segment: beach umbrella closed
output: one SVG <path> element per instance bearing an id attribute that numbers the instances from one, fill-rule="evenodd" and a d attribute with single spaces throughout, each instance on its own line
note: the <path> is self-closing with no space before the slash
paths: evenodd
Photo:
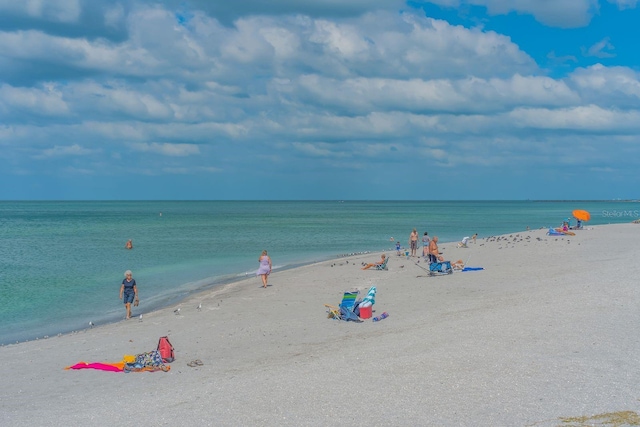
<path id="1" fill-rule="evenodd" d="M 582 210 L 574 210 L 572 213 L 575 218 L 582 221 L 589 221 L 590 219 L 590 214 L 588 211 Z"/>

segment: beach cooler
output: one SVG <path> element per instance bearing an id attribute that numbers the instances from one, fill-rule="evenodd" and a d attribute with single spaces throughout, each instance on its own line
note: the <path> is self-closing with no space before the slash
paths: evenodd
<path id="1" fill-rule="evenodd" d="M 372 317 L 372 305 L 368 305 L 370 306 L 360 307 L 359 317 L 362 319 L 368 319 Z"/>

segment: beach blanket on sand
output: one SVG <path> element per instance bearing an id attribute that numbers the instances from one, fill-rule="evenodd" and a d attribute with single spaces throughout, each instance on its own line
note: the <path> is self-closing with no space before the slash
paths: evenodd
<path id="1" fill-rule="evenodd" d="M 465 267 L 460 271 L 464 272 L 471 271 L 477 271 L 484 270 L 484 268 L 480 267 Z"/>

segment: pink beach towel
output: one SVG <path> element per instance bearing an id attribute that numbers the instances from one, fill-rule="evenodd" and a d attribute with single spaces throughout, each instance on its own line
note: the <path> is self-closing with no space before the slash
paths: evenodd
<path id="1" fill-rule="evenodd" d="M 72 366 L 67 367 L 64 369 L 72 369 L 76 370 L 81 369 L 93 369 L 105 371 L 116 372 L 123 372 L 123 368 L 121 363 L 111 364 L 95 362 L 93 363 L 80 362 Z"/>

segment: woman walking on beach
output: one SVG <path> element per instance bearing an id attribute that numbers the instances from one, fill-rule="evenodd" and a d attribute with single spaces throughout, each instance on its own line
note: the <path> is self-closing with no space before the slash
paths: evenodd
<path id="1" fill-rule="evenodd" d="M 126 310 L 126 319 L 131 319 L 131 304 L 135 301 L 137 306 L 138 300 L 138 292 L 136 282 L 132 277 L 132 272 L 128 269 L 125 273 L 125 278 L 122 282 L 120 290 L 120 299 L 124 299 L 123 300 Z"/>
<path id="2" fill-rule="evenodd" d="M 272 267 L 272 263 L 270 258 L 267 253 L 267 250 L 263 250 L 261 255 L 259 259 L 260 266 L 257 272 L 257 275 L 260 275 L 262 278 L 263 287 L 266 288 L 267 286 L 268 275 L 270 274 Z"/>
<path id="3" fill-rule="evenodd" d="M 411 250 L 411 256 L 414 257 L 416 256 L 417 247 L 418 239 L 418 234 L 416 229 L 414 228 L 411 233 L 409 241 Z"/>

